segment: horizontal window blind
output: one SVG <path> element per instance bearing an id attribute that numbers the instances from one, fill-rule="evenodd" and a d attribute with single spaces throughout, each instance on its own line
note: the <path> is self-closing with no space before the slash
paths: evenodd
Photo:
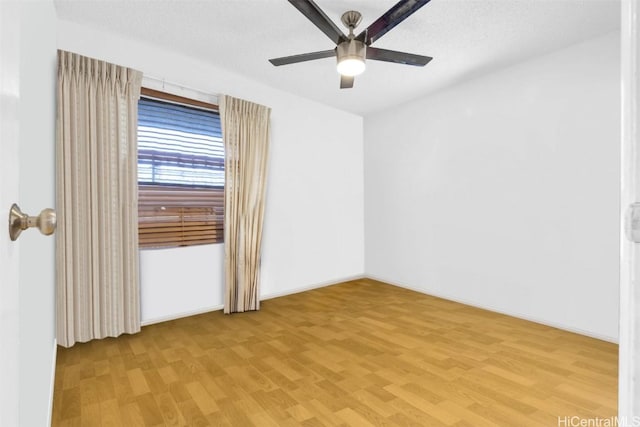
<path id="1" fill-rule="evenodd" d="M 219 114 L 217 112 L 151 99 L 141 98 L 138 104 L 138 183 L 155 184 L 201 186 L 224 186 L 224 148 L 221 131 Z"/>
<path id="2" fill-rule="evenodd" d="M 224 204 L 224 190 L 220 188 L 200 189 L 180 187 L 139 185 L 139 246 L 144 247 L 170 247 L 223 242 Z"/>
<path id="3" fill-rule="evenodd" d="M 143 88 L 138 105 L 138 162 L 139 216 L 139 246 L 145 248 L 157 248 L 216 243 L 223 242 L 224 202 L 224 146 L 222 140 L 219 115 L 214 106 Z"/>

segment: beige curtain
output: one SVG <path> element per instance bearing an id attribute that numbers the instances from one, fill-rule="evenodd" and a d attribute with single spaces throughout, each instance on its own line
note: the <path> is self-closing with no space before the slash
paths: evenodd
<path id="1" fill-rule="evenodd" d="M 259 288 L 260 256 L 265 200 L 266 178 L 270 131 L 270 108 L 228 96 L 221 96 L 220 108 L 225 146 L 225 273 L 226 277 L 224 313 L 242 312 L 259 309 Z"/>
<path id="2" fill-rule="evenodd" d="M 77 342 L 140 331 L 138 267 L 137 202 L 137 101 L 139 97 L 142 74 L 137 71 L 63 51 L 58 51 L 57 116 L 56 181 L 56 206 L 58 214 L 58 225 L 56 242 L 57 272 L 57 336 L 58 344 L 68 347 Z"/>

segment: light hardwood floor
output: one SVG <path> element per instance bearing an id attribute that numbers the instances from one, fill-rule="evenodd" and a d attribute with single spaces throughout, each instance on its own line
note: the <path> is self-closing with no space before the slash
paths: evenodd
<path id="1" fill-rule="evenodd" d="M 223 425 L 242 426 L 381 426 L 410 425 L 435 426 L 558 426 L 558 417 L 605 418 L 616 415 L 617 389 L 617 345 L 380 283 L 364 279 L 265 301 L 260 311 L 225 316 L 219 311 L 144 327 L 140 334 L 101 340 L 58 350 L 53 412 L 53 426 Z"/>

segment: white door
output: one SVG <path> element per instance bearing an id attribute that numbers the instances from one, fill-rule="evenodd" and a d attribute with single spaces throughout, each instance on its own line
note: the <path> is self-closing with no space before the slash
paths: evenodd
<path id="1" fill-rule="evenodd" d="M 622 65 L 622 175 L 621 210 L 625 227 L 621 240 L 620 320 L 619 389 L 619 412 L 621 425 L 635 426 L 640 425 L 640 357 L 640 205 L 636 205 L 640 200 L 640 81 L 640 27 L 638 23 L 640 16 L 640 5 L 638 0 L 623 0 L 622 5 Z M 638 207 L 630 209 L 632 204 Z"/>
<path id="2" fill-rule="evenodd" d="M 19 246 L 10 241 L 8 234 L 8 209 L 18 196 L 18 167 L 19 113 L 18 108 L 20 92 L 19 75 L 20 64 L 19 47 L 19 8 L 16 2 L 7 2 L 0 0 L 0 385 L 0 426 L 18 426 L 18 322 L 19 318 L 18 307 Z"/>

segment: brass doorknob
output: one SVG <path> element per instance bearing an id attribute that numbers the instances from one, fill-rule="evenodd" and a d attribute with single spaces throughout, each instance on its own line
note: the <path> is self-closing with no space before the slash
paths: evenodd
<path id="1" fill-rule="evenodd" d="M 32 227 L 38 228 L 43 235 L 51 235 L 55 231 L 57 222 L 56 218 L 56 214 L 54 210 L 50 208 L 43 209 L 38 216 L 30 216 L 22 212 L 17 204 L 14 203 L 10 209 L 9 218 L 9 234 L 12 241 L 16 241 L 22 231 Z"/>

